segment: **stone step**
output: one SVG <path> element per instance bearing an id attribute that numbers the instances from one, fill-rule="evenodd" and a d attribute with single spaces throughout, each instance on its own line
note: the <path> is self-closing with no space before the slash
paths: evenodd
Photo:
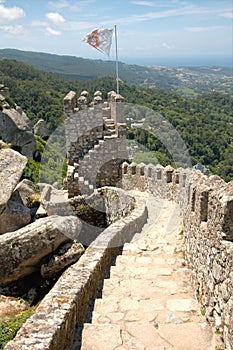
<path id="1" fill-rule="evenodd" d="M 174 349 L 181 350 L 188 350 L 186 349 L 197 350 L 203 349 L 208 350 L 214 350 L 213 331 L 205 325 L 192 322 L 182 321 L 181 319 L 177 319 L 173 322 L 169 322 L 169 316 L 167 316 L 167 322 L 163 324 L 158 323 L 157 320 L 152 320 L 144 322 L 141 322 L 137 314 L 127 314 L 124 327 L 122 327 L 122 313 L 116 313 L 115 315 L 111 314 L 111 318 L 108 319 L 109 323 L 106 322 L 97 324 L 92 324 L 86 323 L 83 328 L 82 335 L 81 350 L 88 350 L 92 349 L 99 350 L 126 349 L 151 350 L 170 350 Z M 79 341 L 78 339 L 71 349 L 72 350 L 78 349 Z M 112 320 L 116 320 L 119 324 L 115 324 Z"/>
<path id="2" fill-rule="evenodd" d="M 110 118 L 106 118 L 108 119 L 105 119 L 105 123 L 114 123 L 115 125 L 115 123 L 114 119 Z"/>
<path id="3" fill-rule="evenodd" d="M 121 330 L 119 325 L 109 324 L 84 324 L 82 335 L 82 342 L 81 349 L 84 350 L 112 350 L 122 345 Z M 74 345 L 71 350 L 77 349 L 77 345 Z"/>
<path id="4" fill-rule="evenodd" d="M 183 254 L 182 240 L 180 240 L 178 224 L 175 228 L 175 233 L 168 234 L 165 223 L 172 209 L 171 203 L 166 202 L 163 211 L 157 221 L 143 227 L 143 234 L 134 235 L 133 242 L 125 244 L 121 254 L 116 257 L 115 264 L 111 266 L 108 276 L 103 283 L 103 287 L 93 305 L 93 311 L 89 313 L 90 324 L 85 324 L 83 329 L 81 350 L 101 349 L 134 350 L 214 350 L 216 345 L 213 330 L 206 322 L 200 311 L 200 306 L 194 297 L 191 282 L 191 272 L 185 265 Z M 154 221 L 153 209 L 149 214 Z"/>
<path id="5" fill-rule="evenodd" d="M 124 295 L 123 299 L 119 291 L 119 297 L 113 299 L 113 295 L 106 296 L 102 299 L 96 299 L 94 311 L 92 314 L 92 324 L 107 323 L 112 323 L 119 324 L 124 317 L 125 322 L 132 321 L 130 322 L 144 320 L 146 323 L 156 319 L 157 314 L 160 314 L 159 323 L 182 323 L 195 320 L 200 322 L 202 317 L 199 310 L 199 305 L 194 300 L 187 297 L 187 295 L 183 294 L 178 295 L 180 299 L 176 299 L 177 295 L 171 296 L 167 293 L 157 292 L 154 296 L 150 298 L 143 295 Z"/>
<path id="6" fill-rule="evenodd" d="M 114 134 L 110 136 L 105 135 L 107 136 L 104 136 L 104 140 L 108 140 L 117 138 L 117 135 Z"/>
<path id="7" fill-rule="evenodd" d="M 114 127 L 114 129 L 116 125 L 115 125 L 114 121 L 110 122 L 110 121 L 106 122 L 105 123 L 105 124 L 107 128 L 112 127 Z"/>
<path id="8" fill-rule="evenodd" d="M 85 179 L 86 178 L 80 176 L 78 179 L 79 189 L 79 190 L 82 195 L 88 195 L 92 193 L 93 193 L 94 189 L 94 186 L 93 185 L 89 183 L 89 181 Z"/>

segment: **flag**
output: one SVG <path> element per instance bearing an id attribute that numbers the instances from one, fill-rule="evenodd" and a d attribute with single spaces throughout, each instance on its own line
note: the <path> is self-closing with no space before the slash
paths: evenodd
<path id="1" fill-rule="evenodd" d="M 113 29 L 95 29 L 82 40 L 92 46 L 104 54 L 109 55 L 110 50 L 112 41 Z"/>

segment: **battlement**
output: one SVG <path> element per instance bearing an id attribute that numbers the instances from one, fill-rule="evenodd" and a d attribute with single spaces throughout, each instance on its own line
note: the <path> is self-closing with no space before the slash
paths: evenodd
<path id="1" fill-rule="evenodd" d="M 81 194 L 90 194 L 97 187 L 108 185 L 109 186 L 114 185 L 119 181 L 120 171 L 120 165 L 124 159 L 127 159 L 126 148 L 124 141 L 126 137 L 126 126 L 124 123 L 124 100 L 122 96 L 113 91 L 109 92 L 107 101 L 103 101 L 102 94 L 99 90 L 95 92 L 93 101 L 90 100 L 88 91 L 83 91 L 79 97 L 74 91 L 70 91 L 64 99 L 65 131 L 66 129 L 66 144 L 68 161 L 67 186 L 69 197 Z"/>
<path id="2" fill-rule="evenodd" d="M 65 119 L 69 143 L 68 151 L 70 168 L 67 179 L 70 196 L 92 192 L 97 187 L 113 185 L 128 190 L 146 191 L 156 197 L 175 201 L 179 207 L 183 220 L 186 258 L 193 273 L 193 284 L 196 295 L 205 310 L 208 320 L 224 333 L 224 341 L 231 350 L 233 331 L 232 327 L 233 321 L 233 281 L 232 274 L 233 264 L 232 260 L 233 244 L 233 189 L 232 182 L 228 184 L 216 175 L 208 177 L 198 170 L 190 168 L 185 169 L 181 168 L 175 169 L 169 165 L 165 167 L 160 165 L 127 163 L 127 150 L 124 123 L 124 105 L 122 97 L 114 92 L 109 92 L 107 101 L 103 102 L 101 92 L 95 92 L 94 100 L 90 103 L 88 92 L 84 91 L 78 99 L 73 91 L 67 95 L 64 101 Z M 109 124 L 110 120 L 112 124 L 112 131 L 110 134 Z M 123 126 L 123 132 L 119 132 Z"/>
<path id="3" fill-rule="evenodd" d="M 123 98 L 115 93 L 110 91 L 107 102 L 103 102 L 101 93 L 97 91 L 92 102 L 89 101 L 89 94 L 85 90 L 79 97 L 72 91 L 64 98 L 64 105 L 68 161 L 67 186 L 70 197 L 81 194 L 89 194 L 99 187 L 113 185 L 123 189 L 110 190 L 111 194 L 109 203 L 116 208 L 115 216 L 123 213 L 122 206 L 124 190 L 128 191 L 135 190 L 147 192 L 157 198 L 175 201 L 183 221 L 183 229 L 180 233 L 184 240 L 184 252 L 187 263 L 192 273 L 192 283 L 195 294 L 209 322 L 218 330 L 222 332 L 226 350 L 233 349 L 233 207 L 233 182 L 226 183 L 218 176 L 207 177 L 201 171 L 190 168 L 181 168 L 175 169 L 169 165 L 165 167 L 160 165 L 128 163 L 127 159 L 125 130 L 123 122 L 124 110 Z M 14 340 L 5 347 L 6 350 L 16 349 L 27 350 L 28 346 L 43 349 L 70 349 L 76 324 L 82 322 L 90 299 L 95 297 L 99 282 L 103 277 L 112 255 L 117 254 L 116 249 L 136 233 L 140 234 L 141 230 L 147 219 L 147 209 L 145 201 L 137 197 L 128 203 L 131 211 L 128 216 L 120 215 L 120 220 L 111 225 L 100 234 L 90 245 L 77 263 L 68 268 L 40 304 L 33 316 L 29 318 Z M 177 211 L 171 214 L 169 225 L 173 225 Z"/>
<path id="4" fill-rule="evenodd" d="M 192 282 L 195 292 L 196 297 L 202 305 L 208 321 L 223 332 L 224 341 L 227 349 L 233 349 L 233 277 L 232 273 L 233 269 L 233 182 L 225 183 L 219 176 L 212 176 L 208 177 L 199 171 L 192 169 L 174 169 L 170 166 L 163 168 L 161 165 L 125 163 L 122 164 L 122 188 L 128 190 L 137 189 L 141 191 L 147 191 L 157 197 L 164 198 L 175 201 L 179 205 L 183 219 L 185 250 L 185 255 L 189 266 L 192 271 Z"/>

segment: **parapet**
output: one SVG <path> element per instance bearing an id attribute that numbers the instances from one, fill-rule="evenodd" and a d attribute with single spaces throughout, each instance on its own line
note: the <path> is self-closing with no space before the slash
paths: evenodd
<path id="1" fill-rule="evenodd" d="M 65 110 L 72 109 L 72 110 L 77 107 L 77 96 L 76 92 L 72 91 L 70 91 L 66 96 L 64 99 L 64 106 Z"/>

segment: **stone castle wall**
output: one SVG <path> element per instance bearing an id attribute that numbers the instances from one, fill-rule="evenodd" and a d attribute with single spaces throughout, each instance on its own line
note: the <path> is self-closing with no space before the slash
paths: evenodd
<path id="1" fill-rule="evenodd" d="M 225 183 L 219 176 L 212 176 L 208 177 L 204 175 L 199 171 L 187 169 L 174 169 L 169 166 L 166 167 L 131 163 L 133 164 L 124 163 L 122 166 L 122 187 L 127 190 L 136 189 L 143 191 L 147 191 L 158 197 L 173 200 L 180 206 L 183 217 L 185 252 L 186 259 L 192 272 L 192 282 L 196 297 L 201 304 L 208 320 L 212 324 L 219 330 L 223 332 L 224 341 L 227 350 L 233 350 L 233 228 L 233 182 Z"/>
<path id="2" fill-rule="evenodd" d="M 120 160 L 127 158 L 125 134 L 119 132 L 124 119 L 124 110 L 121 97 L 114 93 L 109 93 L 107 102 L 102 105 L 98 104 L 103 101 L 98 93 L 92 107 L 88 109 L 77 101 L 85 102 L 82 96 L 77 100 L 75 93 L 69 93 L 64 102 L 68 133 L 74 133 L 74 127 L 70 121 L 75 120 L 83 134 L 82 127 L 91 130 L 88 141 L 94 143 L 82 157 L 74 160 L 71 179 L 71 186 L 77 186 L 78 190 L 82 189 L 81 183 L 91 186 L 91 191 L 96 187 L 108 185 L 115 185 L 126 190 L 134 190 L 147 191 L 155 196 L 175 201 L 180 208 L 184 223 L 184 235 L 186 250 L 186 259 L 193 273 L 193 284 L 196 295 L 206 313 L 207 319 L 223 332 L 227 349 L 233 349 L 233 285 L 232 262 L 233 240 L 233 198 L 233 183 L 227 184 L 218 177 L 207 178 L 202 172 L 191 169 L 174 169 L 170 166 L 166 167 L 123 162 L 120 173 L 119 168 L 121 161 L 112 166 L 111 160 L 119 156 Z M 110 118 L 115 124 L 115 133 L 106 136 L 106 126 L 104 122 Z M 79 141 L 77 134 L 70 144 L 77 152 Z M 78 119 L 77 114 L 85 110 L 84 115 Z M 110 181 L 115 178 L 114 183 Z M 74 191 L 70 190 L 73 196 Z"/>
<path id="3" fill-rule="evenodd" d="M 208 179 L 200 180 L 192 186 L 192 198 L 184 220 L 184 236 L 186 248 L 186 256 L 188 263 L 192 270 L 192 279 L 193 285 L 197 298 L 203 307 L 203 311 L 210 323 L 223 332 L 224 340 L 226 349 L 233 349 L 233 183 L 226 183 L 218 177 L 211 177 Z"/>
<path id="4" fill-rule="evenodd" d="M 101 91 L 95 93 L 94 101 L 90 103 L 88 99 L 88 94 L 85 90 L 78 99 L 76 92 L 70 91 L 64 100 L 65 129 L 66 131 L 66 142 L 68 161 L 67 186 L 69 197 L 82 194 L 91 194 L 95 188 L 114 185 L 120 180 L 120 165 L 127 157 L 126 146 L 125 142 L 126 138 L 126 129 L 124 123 L 124 108 L 122 96 L 114 92 L 108 93 L 108 101 L 103 103 Z"/>
<path id="5" fill-rule="evenodd" d="M 200 302 L 208 320 L 223 333 L 226 349 L 233 350 L 233 262 L 232 258 L 233 248 L 233 183 L 226 183 L 217 176 L 206 177 L 199 171 L 191 169 L 174 169 L 170 166 L 166 167 L 122 162 L 125 157 L 125 134 L 122 98 L 114 93 L 110 93 L 107 102 L 102 103 L 101 93 L 96 94 L 93 103 L 88 102 L 88 93 L 83 92 L 79 98 L 71 91 L 64 100 L 68 163 L 67 186 L 70 197 L 91 192 L 97 187 L 114 184 L 128 191 L 133 190 L 146 191 L 158 197 L 175 201 L 180 208 L 183 219 L 185 250 L 185 256 L 192 273 L 192 281 L 196 296 Z M 5 350 L 18 349 L 23 350 L 28 348 L 58 350 L 68 349 L 73 337 L 75 323 L 82 321 L 89 299 L 95 295 L 99 281 L 102 277 L 112 255 L 116 253 L 115 247 L 121 245 L 132 233 L 140 231 L 147 218 L 146 204 L 137 199 L 132 213 L 108 227 L 92 242 L 78 262 L 66 270 L 62 276 L 40 304 L 34 316 L 30 318 L 18 333 L 15 339 L 6 346 Z M 119 211 L 117 205 L 113 217 L 118 215 Z"/>
<path id="6" fill-rule="evenodd" d="M 147 219 L 147 209 L 144 200 L 137 199 L 132 201 L 134 205 L 129 212 L 131 199 L 125 196 L 120 192 L 110 189 L 110 199 L 114 197 L 114 216 L 119 218 L 119 212 L 118 208 L 124 197 L 126 213 L 122 213 L 122 218 L 111 225 L 102 232 L 89 246 L 79 260 L 65 271 L 51 290 L 45 297 L 38 306 L 34 315 L 30 317 L 19 331 L 14 339 L 5 346 L 4 350 L 26 350 L 30 349 L 53 350 L 69 350 L 72 343 L 76 324 L 82 323 L 91 297 L 95 299 L 100 281 L 104 278 L 105 272 L 110 262 L 111 257 L 117 254 L 119 248 L 125 242 L 130 240 L 135 233 L 140 231 Z M 109 191 L 105 189 L 104 194 Z"/>

